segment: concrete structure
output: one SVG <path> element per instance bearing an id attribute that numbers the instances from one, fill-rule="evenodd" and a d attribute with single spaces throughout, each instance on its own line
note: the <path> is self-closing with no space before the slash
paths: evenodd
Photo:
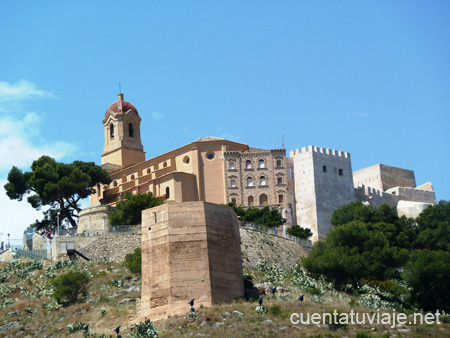
<path id="1" fill-rule="evenodd" d="M 231 208 L 204 202 L 188 202 L 184 203 L 169 203 L 143 211 L 142 232 L 142 279 L 140 313 L 138 321 L 143 320 L 147 317 L 153 320 L 164 318 L 170 315 L 186 313 L 191 309 L 187 302 L 195 297 L 195 306 L 209 306 L 230 301 L 235 298 L 242 297 L 244 293 L 239 231 L 237 217 Z"/>
<path id="2" fill-rule="evenodd" d="M 353 185 L 352 174 L 351 161 L 349 153 L 311 146 L 295 150 L 295 152 L 290 152 L 293 159 L 294 169 L 296 207 L 297 223 L 303 227 L 311 229 L 313 235 L 312 240 L 316 241 L 324 238 L 332 226 L 330 222 L 331 215 L 335 209 L 343 205 L 356 201 Z"/>

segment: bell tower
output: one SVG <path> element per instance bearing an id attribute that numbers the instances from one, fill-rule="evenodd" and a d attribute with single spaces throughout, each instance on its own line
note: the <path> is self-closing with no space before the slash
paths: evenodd
<path id="1" fill-rule="evenodd" d="M 145 153 L 141 142 L 140 127 L 141 119 L 135 106 L 123 99 L 124 96 L 121 92 L 118 96 L 118 101 L 111 104 L 106 111 L 103 121 L 104 129 L 104 138 L 105 140 L 102 157 L 102 167 L 111 173 L 138 163 L 145 161 Z"/>

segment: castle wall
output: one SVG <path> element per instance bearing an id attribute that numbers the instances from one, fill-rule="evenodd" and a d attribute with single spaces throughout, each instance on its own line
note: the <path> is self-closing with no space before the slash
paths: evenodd
<path id="1" fill-rule="evenodd" d="M 399 200 L 409 201 L 414 202 L 419 202 L 423 203 L 436 204 L 436 199 L 434 191 L 416 189 L 412 188 L 402 187 L 397 187 L 389 189 L 385 193 L 397 196 Z"/>
<path id="2" fill-rule="evenodd" d="M 241 297 L 244 293 L 242 271 L 242 264 L 240 254 L 240 241 L 238 225 L 236 216 L 231 208 L 204 202 L 187 202 L 185 203 L 171 203 L 159 206 L 143 211 L 142 238 L 142 281 L 140 314 L 138 320 L 142 320 L 147 317 L 153 320 L 164 318 L 170 315 L 186 313 L 190 310 L 188 301 L 195 297 L 195 306 L 207 306 L 230 301 L 234 298 Z"/>
<path id="3" fill-rule="evenodd" d="M 330 218 L 334 210 L 343 205 L 356 201 L 355 193 L 353 183 L 350 154 L 345 152 L 310 146 L 306 148 L 298 149 L 290 154 L 294 159 L 295 194 L 297 203 L 296 208 L 297 222 L 300 226 L 310 228 L 313 233 L 312 239 L 316 241 L 324 238 L 331 228 Z"/>
<path id="4" fill-rule="evenodd" d="M 399 186 L 404 187 L 415 188 L 416 186 L 414 171 L 385 165 L 378 164 L 373 166 L 356 171 L 353 174 L 353 179 L 355 186 L 360 186 L 365 185 L 383 191 Z"/>

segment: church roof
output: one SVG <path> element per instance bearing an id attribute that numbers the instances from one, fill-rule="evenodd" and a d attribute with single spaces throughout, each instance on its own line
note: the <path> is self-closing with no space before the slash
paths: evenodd
<path id="1" fill-rule="evenodd" d="M 105 119 L 107 116 L 109 111 L 116 113 L 129 111 L 130 109 L 137 113 L 139 115 L 137 110 L 135 106 L 129 102 L 124 100 L 123 99 L 123 94 L 121 93 L 122 94 L 118 94 L 118 101 L 115 102 L 110 105 L 107 109 L 105 113 Z"/>

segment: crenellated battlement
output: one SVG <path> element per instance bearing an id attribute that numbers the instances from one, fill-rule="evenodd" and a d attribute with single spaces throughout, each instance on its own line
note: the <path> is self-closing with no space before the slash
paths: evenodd
<path id="1" fill-rule="evenodd" d="M 294 151 L 290 151 L 290 157 L 295 157 L 293 156 L 312 152 L 332 156 L 351 159 L 350 158 L 350 153 L 331 149 L 313 146 L 311 144 L 310 146 L 297 149 Z"/>
<path id="2" fill-rule="evenodd" d="M 355 187 L 355 190 L 360 191 L 365 195 L 371 197 L 369 196 L 374 196 L 383 197 L 384 194 L 383 191 L 365 185 L 362 185 Z"/>

